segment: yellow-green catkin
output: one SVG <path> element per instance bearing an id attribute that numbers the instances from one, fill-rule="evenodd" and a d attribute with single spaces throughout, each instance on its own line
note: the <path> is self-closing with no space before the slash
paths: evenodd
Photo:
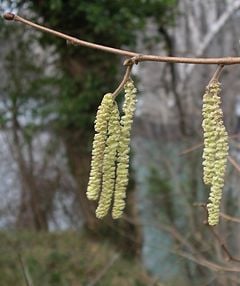
<path id="1" fill-rule="evenodd" d="M 220 202 L 221 204 L 222 191 L 224 184 L 224 176 L 225 172 L 228 153 L 228 137 L 223 121 L 223 114 L 221 109 L 220 88 L 220 83 L 215 81 L 210 83 L 205 92 L 203 99 L 203 121 L 202 125 L 204 133 L 204 140 L 203 163 L 203 172 L 204 174 L 203 179 L 206 184 L 211 186 L 209 198 L 209 203 L 207 204 L 208 212 L 208 221 L 209 225 L 215 225 L 219 222 Z"/>
<path id="2" fill-rule="evenodd" d="M 120 133 L 120 119 L 118 107 L 115 101 L 113 109 L 111 113 L 109 122 L 108 127 L 108 131 L 105 150 L 104 151 L 103 167 L 102 172 L 103 170 L 102 183 L 102 190 L 99 201 L 98 206 L 96 210 L 96 218 L 102 218 L 107 215 L 108 212 L 111 205 L 113 193 L 114 192 L 115 180 L 116 163 L 117 151 L 119 141 Z"/>
<path id="3" fill-rule="evenodd" d="M 212 183 L 209 199 L 210 203 L 207 204 L 208 211 L 209 215 L 208 219 L 209 225 L 215 225 L 219 223 L 220 206 L 222 194 L 222 190 L 224 186 L 224 176 L 227 162 L 228 150 L 229 149 L 228 144 L 228 135 L 222 121 L 220 121 L 216 129 L 217 129 L 218 136 L 217 141 L 216 147 L 215 172 Z"/>
<path id="4" fill-rule="evenodd" d="M 101 189 L 102 173 L 104 154 L 105 147 L 107 138 L 107 133 L 108 125 L 110 117 L 114 104 L 114 99 L 111 93 L 109 93 L 104 95 L 102 102 L 98 109 L 95 122 L 95 131 L 96 133 L 94 137 L 92 153 L 91 169 L 87 192 L 87 196 L 89 200 L 97 200 Z"/>
<path id="5" fill-rule="evenodd" d="M 203 163 L 203 179 L 205 184 L 210 185 L 212 184 L 214 173 L 215 156 L 216 148 L 216 141 L 218 136 L 216 130 L 216 124 L 220 117 L 221 119 L 220 98 L 218 95 L 220 91 L 220 83 L 213 83 L 206 88 L 206 91 L 203 97 L 203 121 L 202 125 L 204 133 L 204 140 Z"/>
<path id="6" fill-rule="evenodd" d="M 112 217 L 115 219 L 119 218 L 122 214 L 125 207 L 126 190 L 128 182 L 129 162 L 129 156 L 130 146 L 129 148 L 130 140 L 131 127 L 132 125 L 134 112 L 136 107 L 136 93 L 137 91 L 132 80 L 129 80 L 125 85 L 124 89 L 125 91 L 125 99 L 123 109 L 124 114 L 121 118 L 121 131 L 119 143 L 118 148 L 118 158 L 117 163 L 116 178 L 114 198 L 112 213 Z"/>

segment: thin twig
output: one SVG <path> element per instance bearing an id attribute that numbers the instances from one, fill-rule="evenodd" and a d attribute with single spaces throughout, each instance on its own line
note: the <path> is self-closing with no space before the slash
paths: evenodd
<path id="1" fill-rule="evenodd" d="M 228 158 L 229 162 L 233 165 L 238 172 L 240 172 L 240 167 L 238 163 L 229 155 Z"/>
<path id="2" fill-rule="evenodd" d="M 176 251 L 176 254 L 192 261 L 198 264 L 214 271 L 235 272 L 240 273 L 240 269 L 239 267 L 235 267 L 231 266 L 229 267 L 211 262 L 205 259 L 199 259 L 197 256 L 197 258 L 184 251 L 178 251 L 180 250 Z"/>
<path id="3" fill-rule="evenodd" d="M 113 95 L 115 97 L 119 94 L 128 80 L 129 80 L 132 68 L 132 64 L 128 64 L 130 65 L 127 65 L 126 71 L 122 81 L 114 92 Z"/>
<path id="4" fill-rule="evenodd" d="M 24 262 L 18 242 L 19 241 L 13 241 L 9 238 L 7 234 L 6 234 L 5 238 L 7 242 L 14 251 L 14 252 L 16 255 L 17 260 L 18 260 L 20 265 L 21 271 L 23 275 L 25 283 L 26 286 L 33 286 L 33 282 L 30 275 L 27 265 Z"/>
<path id="5" fill-rule="evenodd" d="M 226 255 L 228 260 L 231 261 L 238 262 L 239 264 L 240 260 L 240 259 L 233 256 L 230 252 L 228 248 L 221 237 L 220 236 L 214 227 L 210 226 L 207 222 L 204 222 L 208 227 L 211 232 L 216 239 L 223 251 Z M 208 214 L 208 212 L 206 204 L 202 203 L 196 203 L 195 206 L 202 207 L 206 213 L 207 216 Z"/>
<path id="6" fill-rule="evenodd" d="M 230 252 L 226 245 L 220 236 L 214 228 L 209 226 L 211 230 L 211 231 L 218 242 L 222 249 L 225 253 L 227 257 L 228 262 L 229 261 L 232 261 L 240 263 L 240 259 L 233 256 Z"/>
<path id="7" fill-rule="evenodd" d="M 201 252 L 192 245 L 191 245 L 189 241 L 180 234 L 176 228 L 169 226 L 157 223 L 153 223 L 142 224 L 144 223 L 139 224 L 134 221 L 126 216 L 123 216 L 123 219 L 130 222 L 131 223 L 138 226 L 151 226 L 162 229 L 172 235 L 173 238 L 186 248 L 187 248 L 188 252 L 183 251 L 179 250 L 175 251 L 171 251 L 171 252 L 190 260 L 195 262 L 195 263 L 217 272 L 219 271 L 230 272 L 235 272 L 240 273 L 240 268 L 231 266 L 230 267 L 220 264 L 216 263 L 205 258 Z M 201 207 L 206 204 L 200 203 L 193 204 Z"/>
<path id="8" fill-rule="evenodd" d="M 210 58 L 205 58 L 177 57 L 167 56 L 149 55 L 141 54 L 134 52 L 110 47 L 85 41 L 79 39 L 65 34 L 46 27 L 32 22 L 12 13 L 7 12 L 3 16 L 5 20 L 21 22 L 22 23 L 35 28 L 41 31 L 49 33 L 66 40 L 76 45 L 84 46 L 89 48 L 101 50 L 106 52 L 129 57 L 132 58 L 132 62 L 134 63 L 146 61 L 163 62 L 176 63 L 199 64 L 210 64 L 229 65 L 240 64 L 240 57 L 232 57 Z"/>
<path id="9" fill-rule="evenodd" d="M 154 278 L 150 284 L 147 285 L 152 286 L 162 286 L 160 285 L 165 286 L 162 284 L 160 284 L 159 279 L 157 276 L 156 278 Z"/>
<path id="10" fill-rule="evenodd" d="M 12 13 L 5 13 L 3 16 L 5 20 L 12 20 L 17 21 L 37 29 L 44 32 L 52 34 L 56 36 L 64 39 L 67 41 L 76 45 L 84 46 L 90 48 L 101 50 L 107 52 L 121 55 L 131 57 L 137 56 L 139 54 L 131 52 L 113 48 L 84 41 L 68 35 L 54 30 L 32 22 Z"/>
<path id="11" fill-rule="evenodd" d="M 96 276 L 97 277 L 94 277 L 92 281 L 87 284 L 87 286 L 93 286 L 98 285 L 99 282 L 102 278 L 109 270 L 113 265 L 120 257 L 120 255 L 116 253 L 117 254 L 114 254 L 112 258 L 104 267 Z"/>
<path id="12" fill-rule="evenodd" d="M 186 149 L 185 149 L 178 154 L 180 155 L 184 155 L 196 150 L 203 146 L 203 143 L 199 143 L 195 145 L 193 145 L 193 146 Z M 228 159 L 236 169 L 240 172 L 240 167 L 236 161 L 230 156 L 228 156 Z M 233 135 L 229 135 L 228 138 L 231 139 L 238 138 L 240 135 L 240 134 L 231 134 Z"/>
<path id="13" fill-rule="evenodd" d="M 220 216 L 226 220 L 237 223 L 240 223 L 240 218 L 238 218 L 222 213 L 220 213 Z"/>
<path id="14" fill-rule="evenodd" d="M 222 64 L 218 65 L 217 69 L 213 75 L 208 85 L 208 86 L 214 82 L 219 80 L 220 75 L 224 67 L 224 66 L 225 65 Z"/>
<path id="15" fill-rule="evenodd" d="M 24 278 L 26 285 L 27 286 L 33 286 L 32 280 L 29 273 L 27 266 L 26 266 L 20 253 L 20 251 L 17 255 L 18 257 L 19 263 L 20 261 L 21 268 Z"/>
<path id="16" fill-rule="evenodd" d="M 179 156 L 185 155 L 192 152 L 193 151 L 197 150 L 198 149 L 203 146 L 203 143 L 199 143 L 182 151 L 181 152 L 180 154 L 179 152 Z"/>

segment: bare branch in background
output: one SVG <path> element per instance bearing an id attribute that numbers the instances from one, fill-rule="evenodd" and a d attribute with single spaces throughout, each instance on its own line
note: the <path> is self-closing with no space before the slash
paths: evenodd
<path id="1" fill-rule="evenodd" d="M 210 31 L 206 34 L 205 38 L 201 41 L 198 49 L 195 54 L 196 57 L 202 57 L 209 46 L 213 40 L 225 25 L 226 23 L 231 17 L 240 7 L 240 1 L 238 0 L 230 4 L 228 8 L 219 18 L 215 23 L 211 25 Z M 185 80 L 190 76 L 195 66 L 196 65 L 191 65 L 186 68 L 185 73 Z"/>
<path id="2" fill-rule="evenodd" d="M 112 258 L 110 260 L 100 272 L 98 273 L 97 274 L 92 280 L 92 281 L 87 284 L 87 286 L 94 286 L 98 284 L 99 282 L 110 269 L 113 265 L 120 257 L 120 255 L 116 253 L 117 254 L 114 254 Z"/>
<path id="3" fill-rule="evenodd" d="M 26 285 L 27 286 L 34 286 L 32 280 L 30 276 L 30 274 L 26 265 L 19 251 L 18 255 L 18 259 L 20 263 L 22 272 L 23 274 Z"/>
<path id="4" fill-rule="evenodd" d="M 240 263 L 240 259 L 233 256 L 226 245 L 226 244 L 223 240 L 220 234 L 217 232 L 215 227 L 208 225 L 207 220 L 206 218 L 206 222 L 204 222 L 208 227 L 211 232 L 220 246 L 222 250 L 226 255 L 228 261 L 231 261 Z M 196 202 L 195 206 L 200 207 L 202 207 L 207 215 L 208 215 L 208 212 L 206 204 L 202 203 L 197 204 Z"/>

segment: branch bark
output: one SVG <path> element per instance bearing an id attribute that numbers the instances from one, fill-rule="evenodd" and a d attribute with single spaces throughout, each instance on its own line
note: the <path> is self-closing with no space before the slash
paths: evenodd
<path id="1" fill-rule="evenodd" d="M 14 21 L 20 22 L 24 24 L 32 27 L 44 32 L 52 34 L 56 36 L 64 39 L 67 41 L 76 45 L 84 46 L 90 48 L 99 50 L 131 58 L 133 64 L 137 64 L 139 62 L 149 61 L 158 62 L 178 63 L 195 64 L 218 64 L 229 65 L 240 64 L 240 57 L 231 57 L 209 58 L 201 58 L 183 57 L 165 56 L 138 54 L 140 53 L 110 47 L 89 42 L 78 39 L 65 34 L 32 22 L 12 13 L 5 13 L 3 16 L 5 20 Z"/>

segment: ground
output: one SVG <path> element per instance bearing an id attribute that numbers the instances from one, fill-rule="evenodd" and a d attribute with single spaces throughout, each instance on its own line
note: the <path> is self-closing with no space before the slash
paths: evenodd
<path id="1" fill-rule="evenodd" d="M 69 232 L 49 233 L 14 232 L 10 233 L 2 232 L 0 236 L 0 286 L 31 286 L 78 286 L 82 285 L 86 286 L 115 286 L 119 285 L 130 286 L 143 286 L 153 282 L 145 272 L 140 264 L 129 257 L 124 257 L 113 248 L 115 247 L 106 242 L 101 242 L 90 240 L 87 236 L 73 231 Z"/>

